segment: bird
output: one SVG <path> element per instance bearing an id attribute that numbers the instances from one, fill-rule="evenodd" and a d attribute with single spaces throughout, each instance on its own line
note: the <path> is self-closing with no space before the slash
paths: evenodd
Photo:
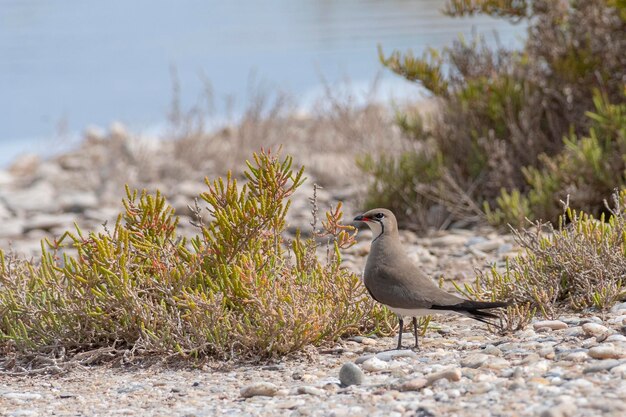
<path id="1" fill-rule="evenodd" d="M 399 332 L 397 350 L 402 349 L 403 317 L 412 317 L 415 340 L 415 349 L 419 350 L 416 317 L 436 313 L 458 313 L 490 325 L 496 325 L 492 320 L 499 316 L 485 310 L 509 306 L 510 302 L 504 301 L 491 302 L 471 301 L 449 293 L 441 289 L 414 263 L 409 259 L 400 242 L 396 217 L 389 209 L 375 208 L 355 217 L 353 221 L 366 223 L 373 232 L 371 247 L 366 263 L 363 275 L 363 281 L 368 292 L 373 299 L 387 307 L 399 317 Z"/>

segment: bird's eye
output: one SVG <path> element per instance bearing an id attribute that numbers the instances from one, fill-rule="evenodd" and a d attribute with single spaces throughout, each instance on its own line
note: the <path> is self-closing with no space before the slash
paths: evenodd
<path id="1" fill-rule="evenodd" d="M 377 213 L 375 216 L 375 218 L 380 219 L 384 218 L 384 214 L 382 213 Z"/>

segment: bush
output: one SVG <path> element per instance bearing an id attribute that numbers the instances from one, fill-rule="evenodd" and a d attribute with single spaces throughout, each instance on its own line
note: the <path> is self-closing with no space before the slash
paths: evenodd
<path id="1" fill-rule="evenodd" d="M 623 92 L 626 75 L 626 31 L 625 6 L 623 2 L 602 0 L 574 1 L 532 1 L 457 0 L 448 2 L 446 12 L 454 16 L 481 13 L 515 20 L 526 19 L 528 28 L 525 46 L 519 51 L 509 51 L 501 47 L 491 48 L 482 39 L 460 40 L 440 51 L 430 50 L 421 57 L 395 51 L 387 56 L 380 50 L 380 59 L 385 66 L 409 80 L 420 83 L 439 100 L 439 115 L 428 123 L 419 121 L 419 116 L 410 113 L 401 116 L 400 126 L 406 130 L 409 136 L 423 142 L 428 137 L 428 143 L 416 148 L 419 153 L 429 146 L 436 149 L 428 151 L 440 155 L 442 178 L 452 179 L 436 186 L 443 199 L 464 201 L 468 197 L 480 208 L 485 203 L 494 208 L 503 188 L 508 193 L 518 190 L 524 197 L 534 186 L 529 180 L 535 172 L 555 163 L 554 159 L 565 147 L 563 138 L 585 137 L 594 121 L 584 115 L 594 109 L 594 91 L 601 91 L 607 103 L 618 105 L 625 102 Z M 431 205 L 441 205 L 435 200 L 412 199 L 404 203 L 397 215 L 407 218 L 412 212 L 428 210 Z M 408 179 L 407 188 L 418 184 L 431 185 L 431 174 L 413 170 L 399 176 Z M 380 185 L 369 190 L 373 200 L 384 187 Z M 538 199 L 551 199 L 544 204 L 552 205 L 555 197 L 547 192 Z M 454 218 L 467 214 L 467 210 L 449 214 Z M 382 165 L 389 165 L 388 156 L 377 162 Z M 375 180 L 384 184 L 389 180 L 382 175 Z M 584 210 L 596 211 L 598 207 L 580 206 Z"/>
<path id="2" fill-rule="evenodd" d="M 588 112 L 587 116 L 592 124 L 587 134 L 581 138 L 573 134 L 568 138 L 564 138 L 564 149 L 552 158 L 542 154 L 543 165 L 541 169 L 534 167 L 522 169 L 529 189 L 524 196 L 516 189 L 511 192 L 503 189 L 500 196 L 496 201 L 496 209 L 492 211 L 490 207 L 486 207 L 487 219 L 493 224 L 509 224 L 520 226 L 525 223 L 525 218 L 553 220 L 557 218 L 561 210 L 561 201 L 567 198 L 573 206 L 580 207 L 597 217 L 605 211 L 604 198 L 616 187 L 622 188 L 626 186 L 626 104 L 612 104 L 607 102 L 607 98 L 597 93 L 594 101 L 597 112 Z"/>
<path id="3" fill-rule="evenodd" d="M 322 263 L 316 256 L 317 242 L 296 237 L 290 244 L 283 236 L 290 196 L 303 181 L 303 171 L 292 172 L 290 157 L 281 159 L 263 151 L 248 166 L 246 183 L 242 186 L 229 176 L 207 183 L 209 189 L 199 197 L 208 204 L 208 213 L 213 220 L 207 226 L 202 222 L 203 212 L 197 209 L 200 234 L 189 241 L 176 236 L 177 219 L 159 191 L 154 195 L 127 190 L 124 208 L 112 232 L 85 234 L 79 229 L 43 246 L 40 266 L 0 253 L 0 345 L 5 351 L 59 353 L 73 353 L 107 347 L 123 351 L 191 356 L 269 356 L 286 354 L 310 344 L 322 344 L 347 334 L 376 331 L 389 322 L 387 312 L 375 306 L 356 276 L 340 267 L 341 251 L 354 243 L 354 229 L 340 224 L 342 214 L 339 207 L 329 212 L 318 235 L 326 237 L 330 245 L 328 259 Z M 59 255 L 67 240 L 78 252 L 76 256 Z"/>
<path id="4" fill-rule="evenodd" d="M 535 311 L 551 319 L 566 308 L 578 311 L 588 308 L 606 310 L 616 302 L 626 298 L 626 189 L 618 194 L 614 194 L 611 207 L 605 202 L 608 214 L 596 218 L 591 214 L 566 208 L 555 230 L 549 223 L 545 227 L 537 222 L 535 229 L 516 232 L 517 242 L 525 249 L 522 254 L 508 262 L 503 272 L 494 266 L 490 271 L 480 273 L 473 284 L 456 288 L 465 296 L 477 299 L 513 299 L 517 305 L 508 307 L 506 317 L 508 328 L 512 330 L 520 328 L 529 322 Z"/>

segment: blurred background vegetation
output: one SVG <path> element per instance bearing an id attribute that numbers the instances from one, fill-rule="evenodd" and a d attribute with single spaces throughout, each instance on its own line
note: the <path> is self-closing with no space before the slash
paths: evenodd
<path id="1" fill-rule="evenodd" d="M 556 221 L 568 196 L 571 205 L 596 216 L 606 211 L 605 201 L 616 187 L 623 187 L 626 177 L 626 3 L 622 0 L 547 1 L 483 0 L 452 0 L 444 11 L 454 17 L 481 13 L 514 21 L 527 20 L 528 34 L 522 49 L 515 51 L 490 47 L 479 37 L 460 39 L 449 47 L 429 51 L 417 58 L 411 51 L 380 51 L 381 62 L 390 70 L 427 88 L 437 100 L 437 111 L 426 116 L 416 111 L 399 110 L 397 116 L 399 125 L 418 145 L 397 157 L 376 153 L 361 159 L 360 167 L 375 177 L 364 205 L 389 207 L 396 212 L 404 225 L 419 228 L 444 227 L 454 222 L 485 219 L 496 226 L 527 224 L 525 218 Z"/>

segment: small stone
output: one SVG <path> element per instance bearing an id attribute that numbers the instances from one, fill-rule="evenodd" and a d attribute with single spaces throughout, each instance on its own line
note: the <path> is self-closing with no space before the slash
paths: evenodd
<path id="1" fill-rule="evenodd" d="M 626 336 L 625 336 L 621 334 L 613 334 L 609 336 L 608 336 L 606 340 L 604 341 L 608 342 L 611 342 L 626 343 Z"/>
<path id="2" fill-rule="evenodd" d="M 339 374 L 340 383 L 346 386 L 357 385 L 363 384 L 364 376 L 363 372 L 358 366 L 351 362 L 347 362 L 341 367 Z"/>
<path id="3" fill-rule="evenodd" d="M 460 245 L 465 245 L 468 239 L 467 237 L 458 235 L 451 234 L 447 234 L 442 236 L 434 238 L 430 240 L 430 246 L 435 247 L 444 247 Z"/>
<path id="4" fill-rule="evenodd" d="M 468 386 L 468 391 L 474 394 L 478 395 L 486 393 L 492 391 L 494 388 L 494 384 L 487 382 L 477 382 L 479 383 L 474 383 Z"/>
<path id="5" fill-rule="evenodd" d="M 611 313 L 617 313 L 621 311 L 626 310 L 626 302 L 622 302 L 620 303 L 616 303 L 610 310 Z"/>
<path id="6" fill-rule="evenodd" d="M 37 393 L 19 392 L 9 392 L 0 395 L 5 398 L 10 400 L 14 400 L 19 402 L 24 401 L 30 401 L 39 400 L 43 398 L 42 394 Z"/>
<path id="7" fill-rule="evenodd" d="M 83 213 L 85 210 L 97 208 L 99 202 L 95 194 L 91 192 L 72 192 L 74 193 L 62 194 L 59 198 L 59 203 L 64 212 Z"/>
<path id="8" fill-rule="evenodd" d="M 509 389 L 512 390 L 516 390 L 523 389 L 526 387 L 526 383 L 523 378 L 516 378 L 512 380 L 510 386 L 509 384 Z"/>
<path id="9" fill-rule="evenodd" d="M 576 327 L 571 327 L 563 331 L 566 336 L 575 337 L 582 337 L 585 335 L 584 331 L 581 326 L 574 326 Z"/>
<path id="10" fill-rule="evenodd" d="M 0 238 L 5 238 L 22 235 L 24 231 L 24 221 L 20 219 L 10 219 L 12 220 L 4 221 L 0 222 Z"/>
<path id="11" fill-rule="evenodd" d="M 562 359 L 564 360 L 574 362 L 584 362 L 588 360 L 589 354 L 588 356 L 588 351 L 584 350 L 578 350 L 567 353 Z"/>
<path id="12" fill-rule="evenodd" d="M 460 368 L 453 368 L 428 375 L 427 380 L 427 385 L 431 385 L 440 379 L 444 378 L 451 382 L 460 381 L 462 374 Z"/>
<path id="13" fill-rule="evenodd" d="M 619 349 L 614 346 L 610 344 L 606 344 L 594 347 L 593 347 L 588 351 L 589 356 L 595 359 L 617 359 L 626 357 L 626 353 L 623 349 Z"/>
<path id="14" fill-rule="evenodd" d="M 552 346 L 548 346 L 548 347 L 541 348 L 538 352 L 539 356 L 546 359 L 554 359 L 555 357 L 555 352 L 553 347 Z"/>
<path id="15" fill-rule="evenodd" d="M 480 367 L 491 358 L 487 355 L 483 354 L 478 354 L 473 354 L 466 357 L 462 359 L 460 363 L 462 367 L 471 368 L 475 369 Z"/>
<path id="16" fill-rule="evenodd" d="M 381 352 L 376 354 L 375 357 L 383 361 L 388 362 L 394 359 L 404 357 L 413 358 L 417 357 L 417 353 L 413 351 L 408 349 L 402 350 L 396 350 Z"/>
<path id="17" fill-rule="evenodd" d="M 594 323 L 586 323 L 582 325 L 582 328 L 585 333 L 586 334 L 590 336 L 597 336 L 608 333 L 609 329 L 606 327 L 600 324 Z"/>
<path id="18" fill-rule="evenodd" d="M 569 417 L 573 415 L 577 410 L 576 405 L 572 402 L 562 403 L 549 408 L 545 409 L 541 412 L 540 417 Z"/>
<path id="19" fill-rule="evenodd" d="M 359 357 L 355 360 L 355 364 L 361 364 L 370 359 L 375 357 L 377 355 L 373 354 L 367 354 Z"/>
<path id="20" fill-rule="evenodd" d="M 276 409 L 284 409 L 282 410 L 294 409 L 304 404 L 305 402 L 301 400 L 296 400 L 290 399 L 292 400 L 288 400 L 279 402 L 275 405 Z"/>
<path id="21" fill-rule="evenodd" d="M 424 378 L 416 378 L 406 381 L 400 385 L 400 391 L 418 391 L 427 385 L 428 381 Z"/>
<path id="22" fill-rule="evenodd" d="M 596 361 L 585 368 L 584 367 L 583 373 L 592 373 L 604 371 L 608 371 L 617 366 L 622 364 L 622 361 L 614 359 L 609 359 L 605 360 Z"/>
<path id="23" fill-rule="evenodd" d="M 272 397 L 276 395 L 278 391 L 278 387 L 274 384 L 269 382 L 259 382 L 240 388 L 240 395 L 244 398 L 250 398 L 256 396 L 265 396 Z"/>
<path id="24" fill-rule="evenodd" d="M 302 395 L 306 395 L 321 396 L 323 395 L 327 392 L 323 390 L 322 389 L 311 386 L 301 386 L 297 388 L 297 394 Z"/>
<path id="25" fill-rule="evenodd" d="M 622 364 L 615 367 L 614 367 L 610 370 L 611 374 L 613 374 L 621 376 L 622 380 L 626 378 L 626 363 L 622 363 Z"/>
<path id="26" fill-rule="evenodd" d="M 499 370 L 506 369 L 510 368 L 510 362 L 504 358 L 496 357 L 492 358 L 482 365 L 481 368 L 495 370 Z"/>
<path id="27" fill-rule="evenodd" d="M 483 353 L 494 356 L 502 356 L 503 352 L 497 347 L 493 345 L 489 345 L 484 348 Z"/>
<path id="28" fill-rule="evenodd" d="M 502 242 L 497 240 L 491 240 L 485 242 L 477 243 L 471 246 L 473 248 L 479 251 L 484 252 L 491 252 L 497 250 L 501 246 Z"/>
<path id="29" fill-rule="evenodd" d="M 363 370 L 371 372 L 374 372 L 386 370 L 388 367 L 388 363 L 381 360 L 376 357 L 373 357 L 363 362 L 361 366 Z"/>
<path id="30" fill-rule="evenodd" d="M 544 329 L 545 328 L 553 330 L 558 330 L 565 329 L 569 326 L 567 324 L 561 321 L 557 320 L 545 320 L 543 321 L 538 321 L 534 323 L 533 322 L 533 326 L 534 330 Z"/>

